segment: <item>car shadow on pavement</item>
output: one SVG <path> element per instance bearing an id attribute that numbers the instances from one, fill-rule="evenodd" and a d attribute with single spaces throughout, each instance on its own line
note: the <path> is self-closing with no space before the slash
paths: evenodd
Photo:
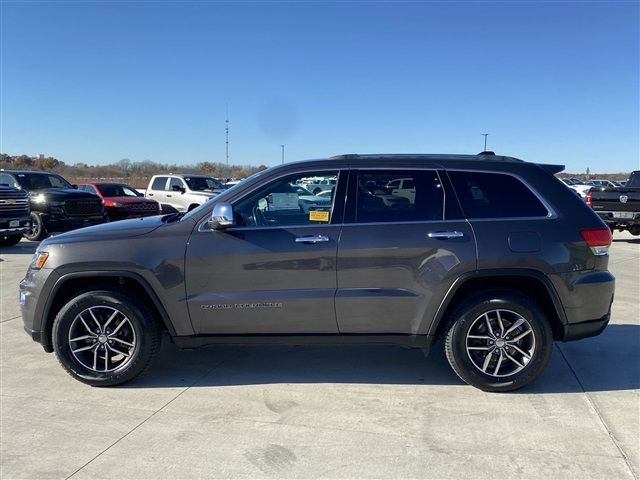
<path id="1" fill-rule="evenodd" d="M 28 241 L 23 239 L 17 244 L 13 246 L 5 247 L 0 247 L 0 255 L 21 254 L 33 254 L 38 246 L 40 242 L 36 242 Z"/>
<path id="2" fill-rule="evenodd" d="M 621 243 L 636 244 L 640 244 L 640 238 L 614 238 L 613 241 L 615 243 Z"/>
<path id="3" fill-rule="evenodd" d="M 464 386 L 447 363 L 441 343 L 435 345 L 426 359 L 420 350 L 389 346 L 213 346 L 191 351 L 181 351 L 167 341 L 157 359 L 146 375 L 119 388 L 199 387 L 253 385 L 283 383 L 326 383 L 436 385 Z M 517 392 L 526 394 L 539 393 L 573 393 L 640 389 L 640 325 L 611 325 L 599 337 L 568 343 L 556 343 L 549 365 L 538 380 Z"/>

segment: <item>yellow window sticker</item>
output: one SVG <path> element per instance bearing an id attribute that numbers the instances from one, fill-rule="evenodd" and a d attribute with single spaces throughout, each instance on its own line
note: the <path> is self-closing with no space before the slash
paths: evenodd
<path id="1" fill-rule="evenodd" d="M 325 211 L 315 210 L 317 211 L 309 211 L 309 220 L 311 221 L 315 221 L 328 222 L 329 220 L 329 212 Z"/>

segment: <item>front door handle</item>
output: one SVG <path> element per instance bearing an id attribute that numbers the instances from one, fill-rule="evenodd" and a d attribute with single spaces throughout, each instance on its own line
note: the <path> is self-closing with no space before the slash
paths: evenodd
<path id="1" fill-rule="evenodd" d="M 167 194 L 166 197 L 172 197 L 172 195 Z"/>
<path id="2" fill-rule="evenodd" d="M 463 232 L 455 231 L 438 231 L 436 232 L 432 232 L 428 233 L 428 238 L 442 239 L 446 239 L 459 238 L 464 237 L 464 236 Z"/>
<path id="3" fill-rule="evenodd" d="M 313 244 L 323 242 L 327 242 L 329 241 L 329 237 L 322 235 L 316 235 L 312 236 L 308 236 L 298 237 L 295 240 L 296 243 L 308 243 Z"/>

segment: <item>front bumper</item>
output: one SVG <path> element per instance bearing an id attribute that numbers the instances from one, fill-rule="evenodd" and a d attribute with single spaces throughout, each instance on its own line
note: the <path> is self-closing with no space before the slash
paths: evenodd
<path id="1" fill-rule="evenodd" d="M 31 220 L 30 215 L 26 217 L 7 217 L 0 219 L 0 233 L 5 235 L 15 233 L 25 233 L 30 230 L 31 224 Z"/>
<path id="2" fill-rule="evenodd" d="M 104 214 L 93 216 L 70 216 L 42 213 L 41 218 L 44 226 L 47 232 L 63 232 L 85 227 L 96 225 L 103 223 L 107 220 L 106 214 Z"/>
<path id="3" fill-rule="evenodd" d="M 128 209 L 108 208 L 107 213 L 110 220 L 113 221 L 136 218 L 140 218 L 144 217 L 160 215 L 160 209 L 154 210 L 142 210 Z"/>
<path id="4" fill-rule="evenodd" d="M 25 331 L 30 335 L 33 340 L 41 344 L 46 352 L 51 352 L 53 350 L 49 336 L 45 334 L 45 306 L 47 303 L 49 295 L 60 276 L 52 270 L 44 268 L 40 270 L 35 270 L 29 269 L 25 277 L 19 284 L 19 302 Z"/>

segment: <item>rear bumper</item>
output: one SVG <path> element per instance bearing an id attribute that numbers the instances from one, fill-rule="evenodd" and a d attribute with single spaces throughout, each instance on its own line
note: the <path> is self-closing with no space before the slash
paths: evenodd
<path id="1" fill-rule="evenodd" d="M 596 336 L 603 332 L 610 320 L 610 312 L 606 315 L 599 319 L 564 325 L 564 329 L 562 341 L 566 342 L 569 341 Z"/>
<path id="2" fill-rule="evenodd" d="M 596 211 L 597 215 L 606 223 L 610 225 L 640 225 L 640 212 L 624 212 L 602 211 Z M 629 214 L 631 218 L 623 218 L 618 215 L 623 214 Z"/>
<path id="3" fill-rule="evenodd" d="M 563 334 L 560 340 L 565 341 L 574 340 L 597 335 L 603 331 L 609 321 L 615 288 L 615 277 L 607 270 L 569 272 L 557 275 L 549 275 L 559 296 L 564 309 L 566 320 L 563 326 Z"/>

